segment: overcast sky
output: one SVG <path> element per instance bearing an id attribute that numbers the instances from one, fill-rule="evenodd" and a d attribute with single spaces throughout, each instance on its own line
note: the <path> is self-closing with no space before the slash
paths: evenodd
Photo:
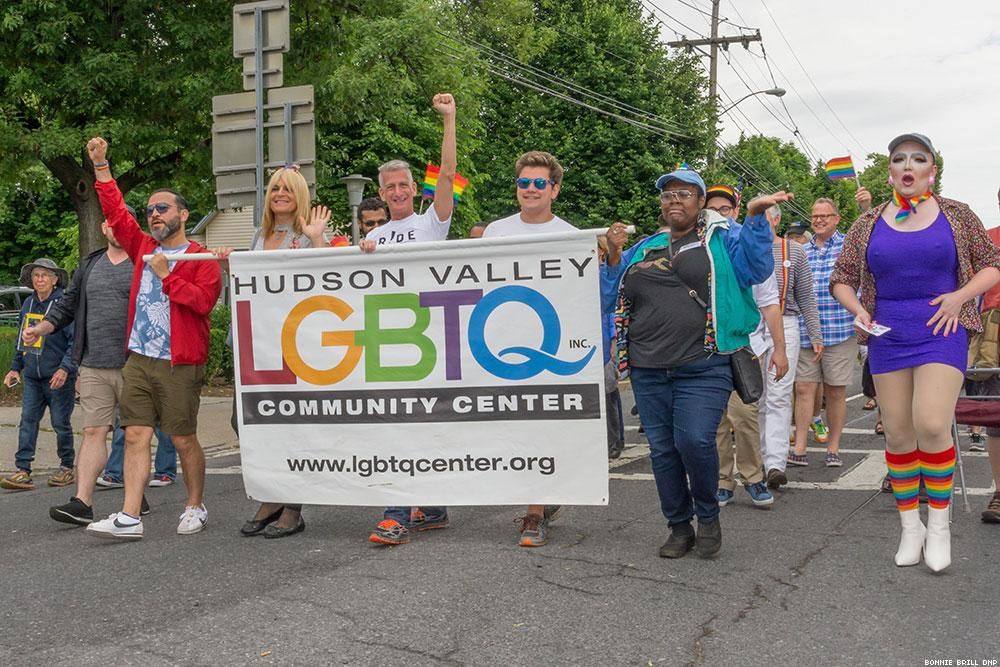
<path id="1" fill-rule="evenodd" d="M 910 131 L 926 134 L 945 158 L 943 195 L 968 203 L 988 227 L 1000 226 L 997 198 L 1000 171 L 1000 0 L 953 0 L 949 2 L 882 0 L 823 2 L 813 0 L 722 0 L 720 16 L 739 24 L 759 29 L 778 85 L 788 91 L 783 99 L 807 144 L 824 159 L 851 154 L 859 171 L 868 152 L 886 152 L 889 139 Z M 741 75 L 754 91 L 772 87 L 758 43 L 747 54 L 739 44 L 730 48 L 731 65 L 720 59 L 719 78 L 724 104 L 748 94 Z M 723 140 L 737 141 L 741 126 L 755 135 L 751 124 L 767 135 L 793 140 L 792 133 L 769 114 L 760 101 L 765 102 L 785 123 L 790 124 L 777 98 L 760 96 L 745 100 L 724 118 Z M 709 18 L 675 0 L 645 0 L 696 31 L 707 34 Z M 666 40 L 677 39 L 672 30 L 693 37 L 692 31 L 658 14 L 668 29 L 661 28 Z M 739 28 L 723 23 L 719 35 L 739 35 Z M 709 11 L 711 0 L 683 0 Z"/>

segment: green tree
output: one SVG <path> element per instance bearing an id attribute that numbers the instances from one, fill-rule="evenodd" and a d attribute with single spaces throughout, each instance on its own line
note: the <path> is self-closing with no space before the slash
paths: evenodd
<path id="1" fill-rule="evenodd" d="M 714 167 L 705 173 L 707 184 L 718 183 L 731 186 L 743 185 L 742 198 L 745 203 L 757 196 L 779 190 L 791 191 L 795 198 L 792 203 L 783 205 L 783 222 L 804 221 L 808 223 L 808 214 L 812 201 L 819 196 L 820 187 L 808 158 L 793 144 L 776 138 L 758 135 L 754 136 L 741 136 L 738 142 L 722 150 Z"/>
<path id="2" fill-rule="evenodd" d="M 76 266 L 75 237 L 66 237 L 61 233 L 64 229 L 76 227 L 76 219 L 67 195 L 52 178 L 47 175 L 45 168 L 39 165 L 28 169 L 20 183 L 0 185 L 0 219 L 3 223 L 4 233 L 0 235 L 0 284 L 17 284 L 21 266 L 40 257 L 49 257 L 65 268 L 71 269 Z"/>
<path id="3" fill-rule="evenodd" d="M 31 0 L 9 0 L 0 12 L 0 86 L 6 92 L 0 100 L 0 179 L 15 183 L 26 169 L 41 162 L 60 183 L 80 221 L 79 249 L 84 253 L 103 245 L 99 224 L 102 218 L 93 188 L 93 173 L 83 147 L 87 138 L 99 134 L 109 138 L 118 183 L 125 193 L 139 183 L 201 172 L 206 164 L 210 114 L 209 97 L 238 76 L 239 69 L 227 40 L 218 37 L 231 18 L 231 5 L 217 0 L 191 0 L 187 2 L 128 2 L 124 0 L 90 3 L 57 0 L 41 3 Z"/>
<path id="4" fill-rule="evenodd" d="M 710 121 L 703 77 L 694 57 L 669 55 L 651 21 L 643 18 L 642 3 L 636 0 L 471 0 L 459 3 L 460 33 L 445 41 L 445 48 L 474 50 L 468 68 L 488 80 L 481 113 L 486 134 L 472 157 L 480 174 L 474 182 L 483 219 L 490 220 L 512 213 L 517 207 L 512 180 L 515 159 L 526 150 L 545 150 L 557 156 L 566 171 L 556 213 L 580 226 L 603 226 L 618 218 L 634 223 L 646 232 L 655 229 L 659 206 L 653 184 L 657 176 L 684 160 L 694 163 L 708 154 Z M 530 87 L 513 83 L 510 77 L 582 100 L 586 95 L 565 89 L 565 82 L 600 93 L 619 104 L 616 113 L 633 118 L 645 111 L 650 125 L 668 123 L 677 133 L 654 133 Z M 587 103 L 610 110 L 610 103 L 596 103 L 591 97 Z"/>
<path id="5" fill-rule="evenodd" d="M 102 245 L 100 208 L 93 190 L 93 171 L 83 148 L 87 138 L 99 134 L 109 139 L 112 165 L 118 185 L 135 205 L 153 186 L 172 185 L 183 191 L 194 205 L 193 220 L 214 205 L 210 142 L 212 95 L 241 92 L 241 63 L 232 56 L 232 4 L 225 0 L 72 2 L 68 0 L 9 0 L 0 11 L 0 87 L 6 92 L 0 100 L 0 182 L 17 185 L 31 167 L 40 163 L 58 180 L 79 220 L 79 248 L 83 254 Z M 301 0 L 291 6 L 291 51 L 284 56 L 284 86 L 315 84 L 319 197 L 346 211 L 345 193 L 335 177 L 356 170 L 372 174 L 377 163 L 394 156 L 412 160 L 418 172 L 424 160 L 437 160 L 441 125 L 429 105 L 434 92 L 454 90 L 460 104 L 459 137 L 465 172 L 481 126 L 477 118 L 476 79 L 464 74 L 462 64 L 442 56 L 436 29 L 454 27 L 454 12 L 445 0 L 384 0 L 377 3 Z"/>

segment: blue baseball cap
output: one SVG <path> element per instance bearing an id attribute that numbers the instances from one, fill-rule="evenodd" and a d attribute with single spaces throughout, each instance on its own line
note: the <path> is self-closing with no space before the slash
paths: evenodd
<path id="1" fill-rule="evenodd" d="M 696 171 L 689 169 L 679 169 L 672 172 L 662 175 L 656 180 L 655 185 L 657 189 L 662 191 L 666 185 L 674 181 L 678 181 L 697 186 L 700 191 L 702 196 L 706 196 L 706 187 L 702 178 Z"/>

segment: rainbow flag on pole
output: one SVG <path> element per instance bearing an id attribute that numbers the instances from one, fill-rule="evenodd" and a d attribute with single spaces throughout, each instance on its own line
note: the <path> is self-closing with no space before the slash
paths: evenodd
<path id="1" fill-rule="evenodd" d="M 440 172 L 440 167 L 431 163 L 428 163 L 425 173 L 422 192 L 422 199 L 434 199 L 438 179 Z M 468 183 L 467 179 L 456 172 L 454 180 L 453 193 L 454 201 L 458 203 Z"/>
<path id="2" fill-rule="evenodd" d="M 856 178 L 856 173 L 850 156 L 830 159 L 826 164 L 825 168 L 828 178 L 832 180 L 846 178 Z"/>

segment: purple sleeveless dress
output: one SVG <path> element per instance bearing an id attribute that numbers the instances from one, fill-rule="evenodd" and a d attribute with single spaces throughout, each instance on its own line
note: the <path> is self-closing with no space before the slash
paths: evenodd
<path id="1" fill-rule="evenodd" d="M 880 337 L 870 336 L 869 341 L 870 370 L 875 375 L 931 363 L 941 363 L 955 367 L 964 374 L 967 361 L 968 335 L 964 327 L 944 338 L 943 334 L 932 335 L 933 327 L 925 326 L 939 307 L 928 305 L 933 298 L 958 289 L 958 257 L 951 227 L 942 213 L 930 226 L 917 232 L 901 232 L 893 229 L 880 217 L 874 227 L 867 249 L 867 263 L 875 281 L 876 299 L 874 318 L 877 323 L 889 326 L 892 330 Z"/>

